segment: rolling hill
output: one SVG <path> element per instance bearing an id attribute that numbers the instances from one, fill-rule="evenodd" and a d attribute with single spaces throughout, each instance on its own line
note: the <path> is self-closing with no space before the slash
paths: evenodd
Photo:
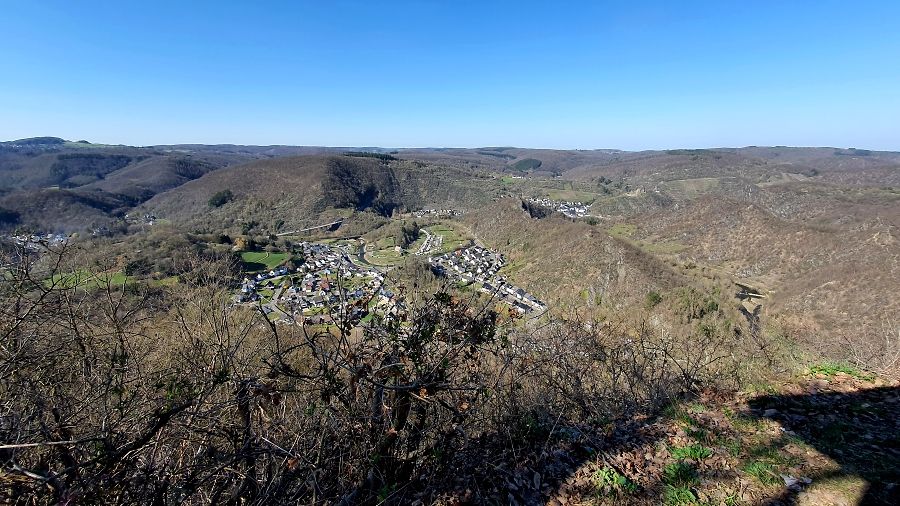
<path id="1" fill-rule="evenodd" d="M 350 218 L 355 212 L 369 211 L 384 216 L 426 207 L 471 209 L 490 202 L 500 189 L 496 180 L 481 172 L 435 166 L 400 160 L 387 163 L 375 158 L 328 155 L 306 155 L 261 160 L 212 172 L 147 201 L 141 209 L 189 228 L 238 231 L 256 228 L 256 232 L 268 234 L 300 229 L 340 218 Z M 212 208 L 208 201 L 214 194 L 226 190 L 232 191 L 234 200 L 217 208 Z M 245 229 L 245 224 L 255 224 Z"/>
<path id="2" fill-rule="evenodd" d="M 846 358 L 849 345 L 865 346 L 886 324 L 889 328 L 900 311 L 900 303 L 890 295 L 900 279 L 900 192 L 871 189 L 845 189 L 799 184 L 767 189 L 756 203 L 719 196 L 706 195 L 680 207 L 623 220 L 629 228 L 628 239 L 661 259 L 682 265 L 693 265 L 698 276 L 723 276 L 753 287 L 768 297 L 762 301 L 764 315 L 787 323 L 796 338 L 834 358 Z"/>

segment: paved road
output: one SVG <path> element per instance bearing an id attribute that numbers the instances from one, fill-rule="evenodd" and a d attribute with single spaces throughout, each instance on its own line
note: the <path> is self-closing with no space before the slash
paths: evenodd
<path id="1" fill-rule="evenodd" d="M 265 306 L 269 307 L 272 311 L 281 315 L 286 318 L 293 319 L 293 317 L 289 314 L 284 311 L 277 305 L 276 301 L 280 298 L 284 288 L 282 283 L 276 290 L 270 300 Z"/>
<path id="2" fill-rule="evenodd" d="M 360 245 L 358 249 L 357 258 L 358 262 L 368 266 L 379 267 L 373 264 L 372 264 L 365 259 L 365 251 L 366 243 L 360 239 Z"/>

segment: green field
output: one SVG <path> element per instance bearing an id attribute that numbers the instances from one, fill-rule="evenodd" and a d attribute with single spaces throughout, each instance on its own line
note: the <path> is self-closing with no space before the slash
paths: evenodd
<path id="1" fill-rule="evenodd" d="M 546 191 L 548 198 L 555 201 L 580 202 L 585 203 L 589 203 L 595 200 L 598 196 L 598 194 L 581 191 L 573 189 L 569 188 L 561 190 L 550 189 Z"/>
<path id="2" fill-rule="evenodd" d="M 401 253 L 396 252 L 394 249 L 386 249 L 382 250 L 376 250 L 366 254 L 365 257 L 367 261 L 373 264 L 381 266 L 393 266 L 401 257 Z"/>
<path id="3" fill-rule="evenodd" d="M 130 283 L 134 282 L 134 278 L 129 278 L 121 271 L 110 274 L 106 273 L 95 275 L 83 270 L 67 274 L 58 274 L 45 281 L 48 286 L 52 284 L 59 285 L 66 288 L 70 288 L 75 286 L 88 287 L 102 286 L 109 282 L 111 286 L 121 286 L 126 283 Z"/>
<path id="4" fill-rule="evenodd" d="M 661 183 L 659 187 L 667 192 L 687 198 L 694 198 L 702 194 L 708 193 L 719 186 L 720 182 L 718 178 L 699 178 L 693 179 L 678 180 Z"/>
<path id="5" fill-rule="evenodd" d="M 248 272 L 257 272 L 265 270 L 270 270 L 279 265 L 289 258 L 287 253 L 246 252 L 242 252 L 241 256 L 244 263 L 244 269 Z"/>
<path id="6" fill-rule="evenodd" d="M 434 225 L 436 226 L 427 227 L 429 231 L 436 235 L 439 235 L 443 237 L 443 245 L 440 251 L 435 253 L 440 254 L 455 250 L 465 245 L 467 238 L 458 234 L 454 229 L 444 225 Z"/>
<path id="7" fill-rule="evenodd" d="M 634 225 L 620 224 L 613 225 L 607 232 L 611 235 L 621 237 L 630 237 L 636 231 L 636 227 Z"/>

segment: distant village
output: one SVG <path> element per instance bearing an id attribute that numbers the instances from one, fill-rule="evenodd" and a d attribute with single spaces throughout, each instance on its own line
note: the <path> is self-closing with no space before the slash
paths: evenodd
<path id="1" fill-rule="evenodd" d="M 591 205 L 580 202 L 560 201 L 554 201 L 547 198 L 540 199 L 538 198 L 529 198 L 528 201 L 535 204 L 552 209 L 561 213 L 570 218 L 582 218 L 590 216 L 590 211 Z"/>
<path id="2" fill-rule="evenodd" d="M 157 217 L 152 214 L 148 214 L 125 214 L 124 218 L 127 223 L 132 224 L 144 224 L 152 226 L 156 223 Z"/>
<path id="3" fill-rule="evenodd" d="M 356 322 L 367 317 L 371 306 L 387 306 L 389 314 L 399 309 L 398 304 L 402 305 L 384 285 L 385 272 L 374 266 L 357 263 L 348 246 L 300 242 L 305 261 L 292 270 L 283 266 L 245 277 L 240 290 L 232 297 L 235 304 L 260 306 L 266 314 L 277 313 L 269 317 L 279 324 L 293 324 L 297 322 L 311 324 L 332 323 L 338 316 L 331 313 L 330 309 L 340 309 L 337 314 Z M 492 296 L 496 301 L 505 303 L 521 314 L 529 314 L 546 310 L 546 305 L 523 289 L 509 283 L 499 272 L 504 263 L 503 255 L 478 246 L 472 246 L 441 255 L 428 257 L 433 273 L 467 285 L 479 284 L 479 290 Z M 439 236 L 429 235 L 425 241 L 436 241 Z M 359 299 L 365 300 L 369 304 L 355 304 Z"/>
<path id="4" fill-rule="evenodd" d="M 262 300 L 262 291 L 273 291 L 269 301 L 262 306 L 265 313 L 279 312 L 281 317 L 279 323 L 292 323 L 301 318 L 308 323 L 327 323 L 331 321 L 330 315 L 324 315 L 324 309 L 343 302 L 345 309 L 353 302 L 361 298 L 372 298 L 378 303 L 389 303 L 395 295 L 382 289 L 384 273 L 373 267 L 359 265 L 353 262 L 346 247 L 315 243 L 301 242 L 305 260 L 292 274 L 286 266 L 277 267 L 269 271 L 246 277 L 238 294 L 234 296 L 234 303 L 256 303 Z M 347 315 L 353 318 L 366 317 L 364 309 L 357 309 L 357 314 Z M 323 313 L 320 317 L 308 317 L 310 313 Z M 343 282 L 345 286 L 339 286 L 338 282 Z"/>
<path id="5" fill-rule="evenodd" d="M 453 209 L 422 209 L 417 211 L 413 212 L 413 216 L 417 218 L 430 217 L 448 218 L 460 216 L 464 213 L 462 211 Z"/>
<path id="6" fill-rule="evenodd" d="M 1 239 L 10 241 L 18 246 L 22 247 L 26 250 L 35 251 L 41 251 L 50 246 L 54 246 L 64 244 L 69 240 L 70 236 L 63 234 L 40 233 L 42 234 L 23 234 L 4 236 Z"/>
<path id="7" fill-rule="evenodd" d="M 445 276 L 455 281 L 466 284 L 481 283 L 480 291 L 488 294 L 500 301 L 506 303 L 521 314 L 527 314 L 536 311 L 544 311 L 548 308 L 544 303 L 521 288 L 507 282 L 505 276 L 499 275 L 499 270 L 504 265 L 503 254 L 475 245 L 470 247 L 428 258 L 433 270 L 437 275 Z"/>

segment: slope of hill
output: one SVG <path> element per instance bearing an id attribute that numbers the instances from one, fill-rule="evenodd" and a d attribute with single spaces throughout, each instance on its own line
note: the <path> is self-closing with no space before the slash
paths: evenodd
<path id="1" fill-rule="evenodd" d="M 559 306 L 559 302 L 596 304 L 604 300 L 620 307 L 643 305 L 647 292 L 667 290 L 687 284 L 688 280 L 649 254 L 620 239 L 610 236 L 601 229 L 567 219 L 556 213 L 541 219 L 532 217 L 519 199 L 509 198 L 463 217 L 464 221 L 476 236 L 488 246 L 496 248 L 508 256 L 509 264 L 504 270 L 511 280 L 524 286 Z"/>
<path id="2" fill-rule="evenodd" d="M 255 228 L 258 233 L 273 233 L 300 229 L 338 218 L 348 218 L 358 211 L 368 210 L 389 217 L 396 211 L 413 210 L 424 207 L 447 207 L 469 209 L 488 203 L 499 190 L 497 181 L 484 174 L 465 170 L 438 167 L 399 160 L 387 163 L 377 159 L 330 155 L 309 155 L 261 160 L 212 172 L 152 199 L 142 207 L 148 211 L 179 224 L 200 229 L 248 231 Z M 209 206 L 209 200 L 215 193 L 230 190 L 235 199 L 217 208 Z"/>
<path id="3" fill-rule="evenodd" d="M 900 212 L 900 193 L 870 190 L 856 202 L 850 199 L 851 190 L 803 187 L 781 188 L 772 199 L 782 198 L 774 208 L 727 198 L 706 196 L 679 208 L 628 219 L 631 240 L 659 253 L 665 258 L 679 263 L 696 265 L 700 270 L 727 276 L 758 289 L 769 296 L 762 302 L 765 313 L 772 317 L 790 319 L 799 336 L 834 359 L 847 359 L 850 351 L 859 351 L 867 347 L 885 325 L 892 326 L 900 305 L 890 294 L 900 280 Z M 859 350 L 848 350 L 847 345 L 859 345 Z"/>
<path id="4" fill-rule="evenodd" d="M 489 147 L 469 149 L 405 149 L 400 151 L 403 157 L 438 164 L 469 168 L 479 168 L 493 171 L 520 174 L 529 174 L 541 177 L 551 177 L 578 167 L 612 160 L 624 153 L 617 150 L 557 150 L 504 147 Z M 541 162 L 526 164 L 519 163 L 529 159 Z"/>
<path id="5" fill-rule="evenodd" d="M 0 214 L 8 214 L 10 218 L 0 221 L 0 227 L 10 229 L 20 228 L 48 233 L 67 233 L 80 232 L 100 227 L 110 227 L 116 220 L 117 210 L 122 209 L 122 200 L 117 196 L 103 192 L 93 192 L 59 189 L 36 189 L 16 191 L 0 196 Z"/>
<path id="6" fill-rule="evenodd" d="M 134 206 L 160 193 L 222 167 L 255 159 L 262 155 L 234 153 L 220 153 L 210 150 L 195 154 L 186 150 L 163 152 L 155 149 L 91 144 L 85 141 L 72 142 L 52 137 L 46 137 L 0 143 L 0 187 L 2 206 L 19 216 L 17 220 L 4 220 L 0 225 L 4 227 L 23 226 L 39 231 L 75 232 L 94 226 L 110 225 Z M 55 194 L 44 189 L 58 190 Z"/>

